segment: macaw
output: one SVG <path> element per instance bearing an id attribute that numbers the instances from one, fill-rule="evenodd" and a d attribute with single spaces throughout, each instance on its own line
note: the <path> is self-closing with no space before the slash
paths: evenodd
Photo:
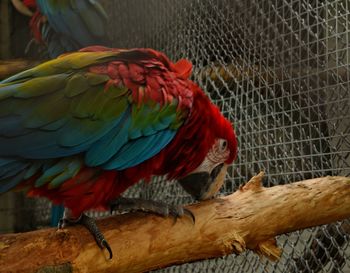
<path id="1" fill-rule="evenodd" d="M 124 191 L 141 180 L 149 181 L 152 176 L 165 175 L 170 179 L 176 179 L 188 193 L 199 200 L 212 198 L 218 191 L 223 183 L 227 166 L 233 162 L 237 153 L 237 141 L 232 125 L 196 84 L 189 79 L 192 69 L 191 63 L 183 58 L 174 64 L 164 54 L 152 49 L 112 49 L 99 46 L 92 46 L 57 58 L 15 75 L 0 83 L 0 194 L 15 189 L 26 189 L 29 196 L 41 196 L 50 199 L 53 203 L 64 204 L 66 210 L 63 225 L 72 222 L 80 222 L 87 226 L 101 248 L 106 247 L 112 256 L 109 246 L 93 221 L 83 213 L 92 209 L 123 209 L 150 211 L 166 216 L 171 215 L 179 217 L 192 214 L 185 209 L 150 200 L 127 199 L 120 196 Z"/>
<path id="2" fill-rule="evenodd" d="M 95 0 L 22 0 L 11 0 L 16 9 L 24 15 L 31 16 L 30 25 L 33 35 L 36 41 L 47 46 L 49 57 L 54 58 L 64 53 L 78 50 L 84 47 L 92 45 L 107 45 L 108 41 L 106 28 L 108 19 L 107 15 L 101 4 Z"/>

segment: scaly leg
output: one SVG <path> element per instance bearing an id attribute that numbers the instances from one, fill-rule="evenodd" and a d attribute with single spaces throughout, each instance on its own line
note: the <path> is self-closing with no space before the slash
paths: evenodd
<path id="1" fill-rule="evenodd" d="M 111 212 L 115 211 L 122 212 L 139 211 L 153 213 L 160 215 L 165 217 L 172 216 L 176 219 L 180 217 L 187 216 L 191 218 L 194 224 L 195 220 L 195 217 L 191 211 L 181 206 L 170 205 L 165 203 L 151 200 L 146 200 L 138 198 L 128 198 L 120 197 L 110 203 Z"/>
<path id="2" fill-rule="evenodd" d="M 106 248 L 107 249 L 109 253 L 110 259 L 112 259 L 113 255 L 113 253 L 110 246 L 99 229 L 94 219 L 84 214 L 80 215 L 80 217 L 76 218 L 75 219 L 71 217 L 71 214 L 69 210 L 65 209 L 63 218 L 59 221 L 58 228 L 61 229 L 67 226 L 73 225 L 80 224 L 86 227 L 94 237 L 99 247 L 102 249 Z"/>

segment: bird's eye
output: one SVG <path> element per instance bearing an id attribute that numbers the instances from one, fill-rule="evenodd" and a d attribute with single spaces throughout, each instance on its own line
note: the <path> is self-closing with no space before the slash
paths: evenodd
<path id="1" fill-rule="evenodd" d="M 227 141 L 225 140 L 221 140 L 221 143 L 220 147 L 221 145 L 221 150 L 225 150 L 227 147 Z"/>

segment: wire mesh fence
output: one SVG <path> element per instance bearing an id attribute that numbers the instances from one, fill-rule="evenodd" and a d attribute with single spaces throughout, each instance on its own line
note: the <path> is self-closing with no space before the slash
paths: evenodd
<path id="1" fill-rule="evenodd" d="M 350 61 L 349 38 L 350 1 L 300 1 L 216 0 L 146 1 L 135 0 L 110 3 L 118 28 L 111 33 L 116 47 L 152 47 L 165 52 L 173 59 L 188 57 L 195 65 L 194 78 L 220 107 L 226 116 L 234 122 L 239 140 L 239 158 L 229 172 L 223 193 L 231 192 L 253 175 L 263 169 L 268 174 L 264 184 L 268 186 L 328 175 L 350 175 L 350 169 L 350 82 L 349 65 Z M 160 271 L 167 272 L 349 272 L 349 220 L 345 222 L 298 232 L 278 238 L 279 245 L 284 248 L 282 259 L 277 263 L 261 260 L 252 253 L 204 262 L 176 266 Z M 189 202 L 188 198 L 176 184 L 159 180 L 142 189 L 142 197 L 169 200 L 175 203 Z"/>
<path id="2" fill-rule="evenodd" d="M 185 57 L 191 60 L 195 67 L 193 77 L 234 124 L 239 140 L 239 157 L 229 170 L 226 183 L 222 190 L 223 194 L 231 192 L 261 170 L 266 172 L 265 186 L 269 186 L 328 175 L 350 175 L 350 75 L 349 71 L 350 57 L 350 0 L 333 1 L 315 0 L 270 0 L 128 0 L 110 1 L 104 0 L 104 4 L 110 14 L 110 34 L 114 47 L 151 47 L 164 52 L 174 60 Z M 278 237 L 278 244 L 284 249 L 281 260 L 275 263 L 262 259 L 249 252 L 239 256 L 231 255 L 225 258 L 170 267 L 156 272 L 350 272 L 350 220 L 334 224 L 292 233 Z M 150 185 L 141 184 L 130 190 L 128 195 L 161 200 L 178 204 L 191 202 L 190 197 L 175 183 L 157 177 Z M 48 213 L 41 219 L 49 219 Z M 42 208 L 47 211 L 49 204 Z"/>

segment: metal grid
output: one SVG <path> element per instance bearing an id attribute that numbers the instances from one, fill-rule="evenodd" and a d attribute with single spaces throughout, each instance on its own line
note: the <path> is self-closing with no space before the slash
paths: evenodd
<path id="1" fill-rule="evenodd" d="M 224 0 L 147 0 L 129 0 L 108 2 L 114 20 L 111 34 L 116 47 L 151 47 L 163 51 L 173 59 L 188 57 L 195 65 L 194 78 L 221 108 L 225 115 L 233 121 L 239 138 L 239 158 L 229 172 L 223 193 L 231 192 L 257 172 L 263 170 L 268 174 L 264 184 L 269 186 L 327 175 L 350 175 L 350 75 L 349 71 L 350 57 L 349 45 L 350 2 L 346 1 Z M 232 255 L 226 258 L 171 267 L 157 272 L 350 272 L 349 220 L 336 224 L 302 231 L 279 237 L 278 242 L 283 248 L 283 258 L 275 264 L 250 253 L 238 256 Z M 166 200 L 175 203 L 185 203 L 191 200 L 175 183 L 166 183 L 159 179 L 148 186 L 142 186 L 140 195 L 147 198 Z"/>
<path id="2" fill-rule="evenodd" d="M 185 57 L 191 60 L 195 67 L 193 79 L 200 84 L 227 117 L 234 122 L 239 141 L 239 157 L 230 170 L 222 193 L 229 193 L 262 169 L 268 174 L 264 183 L 269 186 L 327 175 L 350 175 L 350 75 L 349 71 L 350 57 L 349 43 L 350 37 L 350 1 L 296 0 L 128 0 L 109 1 L 103 1 L 111 17 L 110 33 L 115 47 L 150 47 L 163 51 L 174 60 Z M 239 256 L 231 255 L 225 258 L 170 267 L 156 272 L 335 272 L 350 272 L 350 220 L 344 222 L 293 233 L 278 237 L 278 244 L 284 249 L 280 262 L 272 263 L 249 252 Z M 172 203 L 187 203 L 192 200 L 176 183 L 166 182 L 161 178 L 157 178 L 149 185 L 141 184 L 130 190 L 128 195 L 165 200 Z"/>

